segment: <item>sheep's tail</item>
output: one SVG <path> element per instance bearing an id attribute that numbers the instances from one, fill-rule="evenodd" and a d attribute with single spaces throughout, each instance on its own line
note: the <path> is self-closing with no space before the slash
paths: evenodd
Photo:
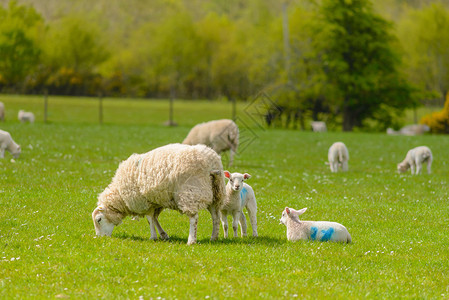
<path id="1" fill-rule="evenodd" d="M 224 202 L 225 196 L 225 185 L 224 174 L 222 170 L 214 170 L 210 172 L 212 186 L 213 196 L 213 202 L 215 206 L 219 209 L 221 208 Z"/>

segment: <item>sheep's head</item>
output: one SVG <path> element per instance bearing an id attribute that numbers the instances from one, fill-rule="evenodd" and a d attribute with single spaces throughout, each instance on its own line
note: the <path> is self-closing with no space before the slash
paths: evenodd
<path id="1" fill-rule="evenodd" d="M 410 167 L 408 163 L 402 162 L 403 163 L 399 163 L 397 166 L 398 173 L 402 173 L 406 172 L 409 168 Z"/>
<path id="2" fill-rule="evenodd" d="M 296 210 L 292 208 L 286 207 L 282 213 L 282 216 L 280 220 L 280 223 L 287 225 L 287 221 L 289 217 L 290 218 L 295 219 L 299 221 L 299 215 L 302 215 L 307 209 L 308 208 L 304 208 L 300 210 Z"/>
<path id="3" fill-rule="evenodd" d="M 224 173 L 225 177 L 229 179 L 229 180 L 228 184 L 231 186 L 232 190 L 237 191 L 241 190 L 243 187 L 243 181 L 244 181 L 252 176 L 250 174 L 246 173 L 242 174 L 238 173 L 232 173 L 232 174 L 228 171 L 224 171 Z"/>
<path id="4" fill-rule="evenodd" d="M 16 146 L 18 147 L 11 153 L 14 158 L 16 159 L 20 156 L 21 152 L 21 148 L 20 146 Z"/>
<path id="5" fill-rule="evenodd" d="M 103 207 L 99 206 L 94 210 L 92 214 L 92 218 L 94 223 L 96 234 L 98 236 L 111 236 L 113 230 L 115 225 L 105 216 L 107 215 L 105 210 Z"/>

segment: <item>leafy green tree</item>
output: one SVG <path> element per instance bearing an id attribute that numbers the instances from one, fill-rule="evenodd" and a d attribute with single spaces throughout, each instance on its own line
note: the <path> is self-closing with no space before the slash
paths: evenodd
<path id="1" fill-rule="evenodd" d="M 398 29 L 398 34 L 404 49 L 407 74 L 412 82 L 429 92 L 437 93 L 442 100 L 449 90 L 449 57 L 447 54 L 449 47 L 449 9 L 440 3 L 435 3 L 420 10 L 411 9 L 399 24 Z"/>
<path id="2" fill-rule="evenodd" d="M 7 9 L 0 6 L 0 83 L 9 88 L 16 89 L 22 85 L 25 79 L 33 70 L 38 65 L 41 51 L 36 40 L 38 31 L 43 28 L 43 18 L 31 7 L 22 6 L 17 4 L 17 1 L 11 1 Z"/>
<path id="3" fill-rule="evenodd" d="M 315 44 L 316 50 L 322 58 L 322 69 L 325 73 L 329 84 L 333 86 L 335 92 L 331 97 L 337 101 L 343 120 L 343 131 L 350 131 L 355 127 L 361 127 L 366 119 L 378 120 L 384 127 L 389 126 L 394 116 L 400 113 L 404 108 L 413 106 L 415 102 L 411 99 L 412 88 L 405 80 L 398 69 L 401 63 L 398 54 L 395 50 L 395 38 L 391 32 L 391 24 L 374 13 L 371 4 L 368 0 L 323 0 L 319 10 L 319 17 L 315 31 Z"/>

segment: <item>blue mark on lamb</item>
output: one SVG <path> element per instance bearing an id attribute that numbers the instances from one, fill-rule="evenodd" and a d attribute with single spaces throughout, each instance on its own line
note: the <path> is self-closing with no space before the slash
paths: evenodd
<path id="1" fill-rule="evenodd" d="M 335 230 L 333 229 L 335 228 L 330 228 L 326 230 L 321 230 L 322 237 L 321 235 L 320 241 L 327 241 L 331 240 L 333 234 Z M 316 240 L 317 239 L 318 229 L 317 227 L 311 227 L 311 238 L 312 240 Z"/>
<path id="2" fill-rule="evenodd" d="M 243 189 L 240 191 L 240 195 L 242 206 L 245 204 L 247 195 L 247 190 L 244 186 Z"/>

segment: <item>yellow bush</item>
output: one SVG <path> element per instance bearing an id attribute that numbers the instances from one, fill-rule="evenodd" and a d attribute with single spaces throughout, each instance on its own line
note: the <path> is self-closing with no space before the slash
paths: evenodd
<path id="1" fill-rule="evenodd" d="M 421 119 L 420 123 L 424 124 L 430 127 L 431 131 L 431 132 L 438 133 L 449 133 L 449 92 L 448 92 L 443 110 L 429 114 L 425 116 Z"/>

